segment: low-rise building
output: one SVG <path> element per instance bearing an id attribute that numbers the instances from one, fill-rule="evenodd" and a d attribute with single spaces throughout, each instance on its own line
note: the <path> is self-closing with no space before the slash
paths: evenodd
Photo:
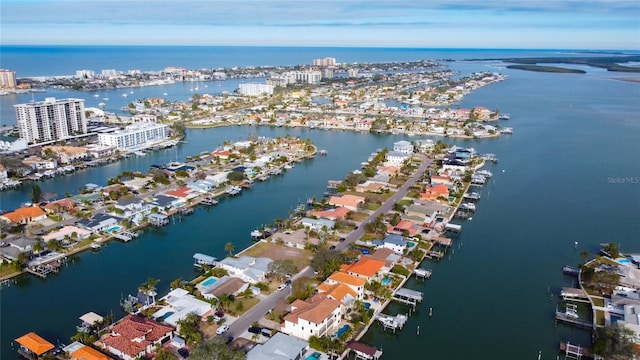
<path id="1" fill-rule="evenodd" d="M 0 220 L 14 224 L 28 224 L 32 222 L 35 222 L 46 219 L 46 213 L 40 208 L 36 206 L 30 206 L 28 207 L 22 207 L 15 210 L 11 212 L 6 213 L 0 216 Z"/>
<path id="2" fill-rule="evenodd" d="M 96 344 L 96 345 L 125 360 L 131 360 L 146 357 L 154 353 L 156 346 L 170 339 L 173 334 L 173 328 L 149 319 L 135 315 L 127 315 L 120 321 L 111 327 L 110 333 L 102 337 Z"/>
<path id="3" fill-rule="evenodd" d="M 282 332 L 302 339 L 307 340 L 312 336 L 321 337 L 328 334 L 338 326 L 340 322 L 340 317 L 343 312 L 341 303 L 322 294 L 317 294 L 306 300 L 295 300 L 291 305 L 291 311 L 284 319 L 284 324 L 281 328 Z"/>
<path id="4" fill-rule="evenodd" d="M 274 260 L 264 257 L 256 258 L 248 256 L 242 256 L 238 258 L 228 257 L 219 262 L 219 266 L 228 271 L 232 275 L 238 277 L 247 282 L 252 283 L 256 283 L 264 280 L 267 272 L 268 272 L 268 265 Z"/>
<path id="5" fill-rule="evenodd" d="M 358 196 L 354 195 L 347 194 L 340 196 L 331 196 L 329 200 L 329 205 L 346 208 L 353 211 L 357 211 L 359 206 L 365 202 L 365 197 Z"/>
<path id="6" fill-rule="evenodd" d="M 308 344 L 306 341 L 278 332 L 263 344 L 258 344 L 249 351 L 246 355 L 246 360 L 295 360 L 302 359 L 305 352 L 308 348 Z"/>

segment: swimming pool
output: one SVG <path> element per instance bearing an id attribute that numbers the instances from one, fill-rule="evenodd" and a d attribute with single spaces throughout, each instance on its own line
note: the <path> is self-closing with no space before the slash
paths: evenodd
<path id="1" fill-rule="evenodd" d="M 617 258 L 616 261 L 617 262 L 621 264 L 625 264 L 624 265 L 632 263 L 631 262 L 631 260 L 627 258 Z"/>
<path id="2" fill-rule="evenodd" d="M 392 279 L 390 277 L 386 277 L 381 281 L 382 285 L 389 285 L 387 284 L 391 283 Z"/>
<path id="3" fill-rule="evenodd" d="M 314 353 L 308 356 L 307 356 L 306 360 L 316 360 L 320 358 L 321 354 L 317 352 L 314 352 Z"/>
<path id="4" fill-rule="evenodd" d="M 118 225 L 116 225 L 108 229 L 104 230 L 105 232 L 112 233 L 119 231 L 122 228 Z"/>
<path id="5" fill-rule="evenodd" d="M 200 284 L 203 286 L 209 286 L 213 284 L 217 281 L 217 279 L 213 277 L 211 277 L 209 278 Z"/>

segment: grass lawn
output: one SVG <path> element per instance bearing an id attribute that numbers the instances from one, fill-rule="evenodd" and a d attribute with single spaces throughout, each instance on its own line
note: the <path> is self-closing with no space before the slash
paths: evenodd
<path id="1" fill-rule="evenodd" d="M 605 305 L 604 299 L 602 298 L 591 297 L 591 299 L 593 302 L 595 306 L 604 307 Z"/>
<path id="2" fill-rule="evenodd" d="M 234 302 L 229 306 L 229 313 L 235 316 L 240 316 L 252 308 L 259 303 L 259 299 L 255 297 L 249 298 L 236 298 Z"/>
<path id="3" fill-rule="evenodd" d="M 354 212 L 352 219 L 357 222 L 361 222 L 365 220 L 369 217 L 369 214 L 362 212 Z"/>
<path id="4" fill-rule="evenodd" d="M 604 311 L 600 310 L 596 310 L 595 317 L 596 315 L 596 324 L 604 326 L 605 324 L 605 316 Z"/>
<path id="5" fill-rule="evenodd" d="M 292 260 L 298 269 L 300 270 L 309 265 L 312 255 L 310 251 L 306 250 L 293 248 L 273 243 L 260 242 L 240 253 L 242 255 L 256 257 L 267 257 L 273 260 Z"/>
<path id="6" fill-rule="evenodd" d="M 10 264 L 6 263 L 2 263 L 4 264 L 0 264 L 0 277 L 2 277 L 7 276 L 16 272 L 15 268 Z"/>

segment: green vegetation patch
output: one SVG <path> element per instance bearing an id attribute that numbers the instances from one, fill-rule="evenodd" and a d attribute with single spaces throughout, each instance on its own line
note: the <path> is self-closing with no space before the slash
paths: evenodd
<path id="1" fill-rule="evenodd" d="M 507 68 L 512 69 L 517 69 L 521 70 L 538 72 L 561 73 L 584 74 L 587 72 L 583 70 L 564 68 L 553 66 L 528 65 L 527 65 L 508 65 Z"/>

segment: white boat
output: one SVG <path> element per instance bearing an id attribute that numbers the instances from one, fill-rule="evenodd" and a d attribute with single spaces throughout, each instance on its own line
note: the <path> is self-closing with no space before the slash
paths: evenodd
<path id="1" fill-rule="evenodd" d="M 169 94 L 165 92 L 164 91 L 163 96 L 167 96 Z"/>
<path id="2" fill-rule="evenodd" d="M 565 312 L 565 316 L 569 318 L 578 319 L 579 317 L 577 311 L 571 309 L 567 309 Z"/>
<path id="3" fill-rule="evenodd" d="M 91 248 L 96 249 L 100 249 L 101 247 L 101 245 L 97 243 L 93 243 L 89 246 L 91 246 Z"/>
<path id="4" fill-rule="evenodd" d="M 508 128 L 504 128 L 500 129 L 500 133 L 503 134 L 513 134 L 513 132 L 512 128 L 506 127 Z"/>
<path id="5" fill-rule="evenodd" d="M 488 170 L 479 170 L 475 173 L 478 175 L 482 176 L 486 178 L 489 178 L 493 176 L 493 174 Z"/>
<path id="6" fill-rule="evenodd" d="M 110 99 L 108 97 L 104 97 L 103 100 L 107 101 Z"/>
<path id="7" fill-rule="evenodd" d="M 124 93 L 123 92 L 122 97 L 126 97 L 124 98 L 128 97 L 128 94 Z"/>
<path id="8" fill-rule="evenodd" d="M 284 167 L 284 169 L 292 169 L 294 166 L 290 164 L 285 164 Z"/>
<path id="9" fill-rule="evenodd" d="M 146 156 L 146 153 L 142 151 L 136 151 L 133 153 L 139 156 Z"/>
<path id="10" fill-rule="evenodd" d="M 98 94 L 94 94 L 93 96 L 97 98 L 97 97 L 101 96 Z"/>
<path id="11" fill-rule="evenodd" d="M 250 234 L 252 238 L 258 238 L 263 236 L 263 233 L 261 231 L 257 230 L 252 230 Z"/>

